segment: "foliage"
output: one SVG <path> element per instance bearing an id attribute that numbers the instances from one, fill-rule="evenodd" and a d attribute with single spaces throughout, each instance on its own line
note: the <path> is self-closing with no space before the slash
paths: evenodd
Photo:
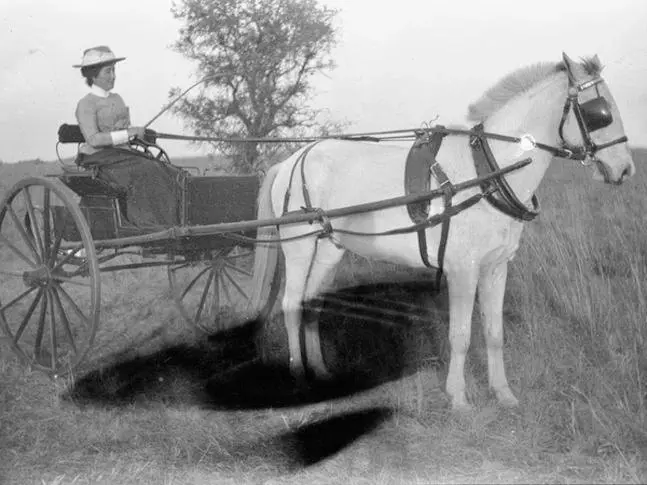
<path id="1" fill-rule="evenodd" d="M 203 93 L 182 99 L 173 111 L 182 117 L 197 135 L 221 138 L 282 136 L 298 134 L 315 130 L 315 118 L 321 112 L 307 107 L 306 103 L 312 91 L 311 78 L 317 73 L 335 68 L 330 52 L 335 43 L 335 31 L 332 24 L 336 11 L 319 5 L 316 0 L 182 0 L 172 8 L 173 15 L 184 23 L 174 49 L 197 63 L 200 76 L 210 77 L 204 84 Z M 256 143 L 230 144 L 218 141 L 214 146 L 233 155 L 233 164 L 238 171 L 249 172 L 261 167 L 259 156 L 276 149 Z M 180 91 L 174 88 L 169 95 L 174 98 Z"/>

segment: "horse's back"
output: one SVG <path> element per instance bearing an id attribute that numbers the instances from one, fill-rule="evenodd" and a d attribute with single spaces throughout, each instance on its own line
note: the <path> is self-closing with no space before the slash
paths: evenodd
<path id="1" fill-rule="evenodd" d="M 329 209 L 395 197 L 404 194 L 404 168 L 409 148 L 372 142 L 344 140 L 326 140 L 312 147 L 302 162 L 306 185 L 313 198 L 312 203 L 324 209 Z M 296 168 L 292 186 L 301 184 L 300 167 Z M 296 158 L 292 163 L 297 163 Z"/>

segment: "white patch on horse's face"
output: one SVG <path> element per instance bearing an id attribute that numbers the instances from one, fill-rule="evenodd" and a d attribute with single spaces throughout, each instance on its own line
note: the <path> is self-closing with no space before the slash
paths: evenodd
<path id="1" fill-rule="evenodd" d="M 589 136 L 594 144 L 601 145 L 625 136 L 624 126 L 620 112 L 607 84 L 603 81 L 594 88 L 586 89 L 578 94 L 578 102 L 582 104 L 599 96 L 607 100 L 613 120 L 609 126 L 590 132 Z M 615 183 L 620 182 L 626 177 L 632 176 L 635 172 L 635 167 L 628 144 L 624 142 L 598 151 L 595 156 L 604 164 L 609 176 L 610 181 Z M 584 140 L 572 108 L 568 115 L 564 128 L 564 139 L 572 145 L 581 146 Z M 597 166 L 592 177 L 597 181 L 605 181 Z"/>
<path id="2" fill-rule="evenodd" d="M 611 181 L 616 182 L 620 182 L 626 177 L 632 176 L 635 172 L 635 167 L 630 149 L 627 142 L 612 146 L 597 153 L 597 157 L 605 166 L 609 173 Z M 593 142 L 600 145 L 619 138 L 625 136 L 625 130 L 621 115 L 615 100 L 608 87 L 605 81 L 598 85 L 599 89 L 599 94 L 606 99 L 610 109 L 613 121 L 609 126 L 593 132 L 590 135 Z M 604 178 L 597 168 L 594 175 L 595 180 L 604 179 Z M 592 99 L 598 95 L 594 90 L 589 90 L 592 91 L 584 100 Z"/>

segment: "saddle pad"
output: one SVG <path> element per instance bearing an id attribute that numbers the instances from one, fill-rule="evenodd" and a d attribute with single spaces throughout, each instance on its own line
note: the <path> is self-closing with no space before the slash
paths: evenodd
<path id="1" fill-rule="evenodd" d="M 418 137 L 411 148 L 407 157 L 405 169 L 405 195 L 425 193 L 430 190 L 430 181 L 432 173 L 431 169 L 436 161 L 436 156 L 439 150 L 442 140 L 446 133 L 440 130 L 434 132 L 431 136 L 423 135 Z M 407 208 L 409 215 L 413 222 L 418 223 L 427 220 L 429 214 L 430 200 L 407 204 Z M 449 181 L 439 165 L 437 165 L 434 174 L 436 178 L 440 177 L 439 182 L 444 183 Z"/>
<path id="2" fill-rule="evenodd" d="M 405 195 L 422 193 L 430 190 L 430 167 L 432 162 L 428 145 L 429 142 L 427 138 L 417 138 L 410 150 L 407 157 L 405 171 Z M 429 200 L 407 204 L 407 210 L 412 220 L 417 223 L 427 219 L 429 211 L 430 202 Z"/>

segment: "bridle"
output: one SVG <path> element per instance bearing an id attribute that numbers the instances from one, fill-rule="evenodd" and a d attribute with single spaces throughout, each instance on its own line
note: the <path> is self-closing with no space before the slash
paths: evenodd
<path id="1" fill-rule="evenodd" d="M 580 160 L 583 165 L 596 164 L 607 183 L 612 183 L 606 166 L 597 158 L 596 153 L 611 146 L 628 141 L 626 135 L 602 144 L 596 144 L 591 138 L 591 133 L 608 126 L 614 121 L 608 101 L 599 93 L 598 84 L 604 80 L 600 77 L 578 84 L 573 84 L 573 80 L 569 75 L 569 86 L 568 93 L 559 127 L 559 135 L 561 139 L 563 148 L 573 154 L 567 158 Z M 583 142 L 582 146 L 571 145 L 564 139 L 563 130 L 570 109 L 573 109 Z M 597 97 L 580 104 L 578 97 L 580 92 L 592 88 L 596 89 Z"/>

